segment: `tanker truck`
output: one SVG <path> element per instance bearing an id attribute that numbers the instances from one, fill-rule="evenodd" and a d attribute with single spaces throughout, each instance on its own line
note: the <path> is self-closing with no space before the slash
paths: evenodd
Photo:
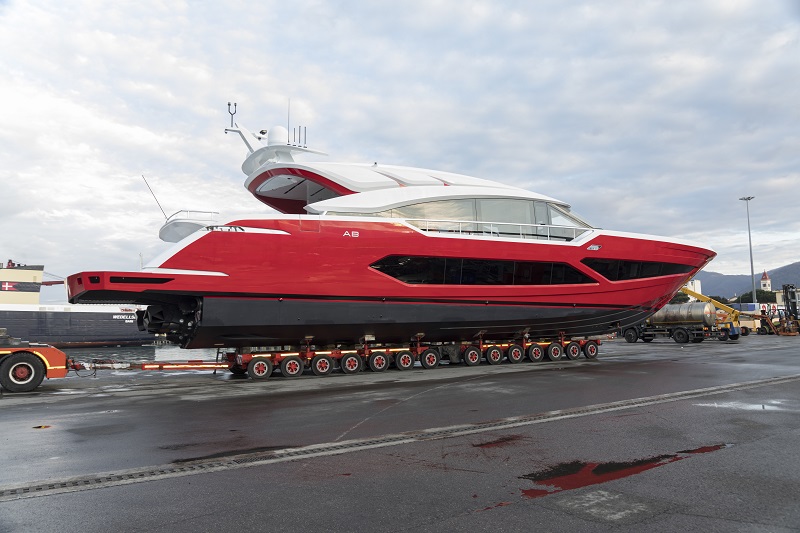
<path id="1" fill-rule="evenodd" d="M 676 342 L 681 344 L 690 342 L 697 343 L 701 342 L 708 336 L 712 336 L 716 320 L 716 309 L 714 305 L 708 302 L 694 302 L 681 304 L 668 304 L 641 324 L 627 328 L 621 333 L 627 342 L 632 343 L 640 339 L 645 342 L 650 342 L 658 336 L 670 337 Z"/>

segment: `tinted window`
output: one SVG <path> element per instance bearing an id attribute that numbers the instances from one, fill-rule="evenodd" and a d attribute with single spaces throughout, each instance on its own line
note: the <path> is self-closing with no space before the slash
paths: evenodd
<path id="1" fill-rule="evenodd" d="M 375 269 L 406 283 L 415 284 L 491 285 L 538 285 L 595 283 L 595 281 L 569 265 L 561 263 L 493 260 L 400 256 L 389 256 L 371 265 Z"/>
<path id="2" fill-rule="evenodd" d="M 670 263 L 635 261 L 631 261 L 608 259 L 587 258 L 581 261 L 585 264 L 603 276 L 611 281 L 618 281 L 687 273 L 691 271 L 694 267 L 687 265 Z"/>
<path id="3" fill-rule="evenodd" d="M 393 256 L 389 262 L 385 260 L 371 266 L 405 283 L 414 284 L 442 284 L 444 279 L 445 258 L 439 258 L 421 257 L 407 256 Z"/>
<path id="4" fill-rule="evenodd" d="M 398 207 L 391 210 L 391 217 L 396 218 L 440 220 L 455 220 L 472 221 L 476 220 L 475 201 L 472 199 L 465 199 L 461 200 L 446 200 L 431 202 L 427 202 Z"/>
<path id="5" fill-rule="evenodd" d="M 490 222 L 497 222 L 517 224 L 532 224 L 532 202 L 525 200 L 501 199 L 478 199 L 479 220 Z"/>

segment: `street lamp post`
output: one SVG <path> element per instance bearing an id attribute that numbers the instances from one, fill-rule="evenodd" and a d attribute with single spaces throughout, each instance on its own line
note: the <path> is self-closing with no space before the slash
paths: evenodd
<path id="1" fill-rule="evenodd" d="M 738 199 L 746 202 L 747 214 L 748 236 L 751 272 L 752 292 L 752 299 L 754 304 L 757 305 L 756 288 L 753 259 L 752 243 L 751 234 L 750 224 L 749 209 L 749 201 L 755 198 L 752 196 L 745 196 Z"/>

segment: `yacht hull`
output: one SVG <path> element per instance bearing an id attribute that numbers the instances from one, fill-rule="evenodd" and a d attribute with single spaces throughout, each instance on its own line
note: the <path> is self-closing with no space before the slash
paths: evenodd
<path id="1" fill-rule="evenodd" d="M 225 231 L 203 231 L 181 242 L 156 267 L 139 272 L 83 272 L 67 278 L 71 303 L 111 302 L 150 305 L 139 317 L 139 326 L 153 333 L 164 333 L 184 347 L 300 345 L 307 338 L 318 344 L 352 344 L 367 334 L 384 343 L 406 342 L 419 333 L 429 342 L 469 340 L 483 332 L 486 339 L 512 339 L 526 332 L 533 338 L 579 337 L 605 334 L 639 322 L 662 307 L 688 279 L 714 256 L 714 252 L 692 245 L 645 236 L 592 230 L 569 242 L 426 233 L 402 221 L 353 219 L 335 220 L 285 215 L 230 223 Z M 680 272 L 667 268 L 664 275 L 610 280 L 586 263 L 587 259 L 645 262 L 650 265 L 678 265 Z M 532 265 L 546 265 L 547 278 L 521 277 L 521 272 Z M 451 261 L 460 268 L 457 283 L 451 278 Z"/>

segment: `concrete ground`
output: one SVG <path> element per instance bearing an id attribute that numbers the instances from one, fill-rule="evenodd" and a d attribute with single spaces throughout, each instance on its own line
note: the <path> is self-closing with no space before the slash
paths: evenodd
<path id="1" fill-rule="evenodd" d="M 0 395 L 0 531 L 331 531 L 561 531 L 800 531 L 800 460 L 797 453 L 800 428 L 800 338 L 748 337 L 738 341 L 680 345 L 668 340 L 630 344 L 618 340 L 603 344 L 598 360 L 446 367 L 319 378 L 309 374 L 293 381 L 276 376 L 260 383 L 228 374 L 99 372 L 98 377 L 47 381 L 35 393 Z"/>

